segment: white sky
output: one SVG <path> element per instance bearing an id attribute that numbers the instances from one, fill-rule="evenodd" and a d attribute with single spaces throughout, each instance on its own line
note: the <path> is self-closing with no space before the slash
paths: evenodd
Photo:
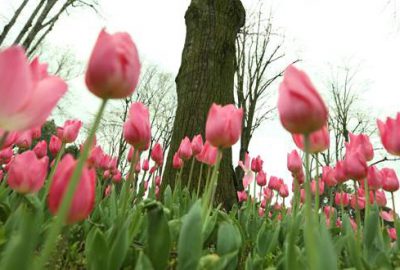
<path id="1" fill-rule="evenodd" d="M 266 14 L 272 8 L 274 26 L 281 28 L 286 37 L 286 53 L 294 58 L 301 58 L 302 62 L 298 65 L 308 73 L 317 87 L 322 93 L 326 90 L 323 79 L 329 75 L 330 67 L 350 63 L 358 67 L 360 83 L 365 90 L 362 94 L 364 109 L 382 118 L 389 115 L 393 117 L 400 108 L 400 33 L 399 29 L 400 23 L 396 18 L 396 1 L 376 0 L 269 0 L 264 3 Z M 99 0 L 101 18 L 89 10 L 70 13 L 68 17 L 63 17 L 47 40 L 58 46 L 70 48 L 83 62 L 87 62 L 93 45 L 100 29 L 105 26 L 109 31 L 125 31 L 130 33 L 135 41 L 143 58 L 158 65 L 176 75 L 180 64 L 180 59 L 185 37 L 184 15 L 190 0 Z M 255 134 L 250 151 L 253 157 L 259 154 L 264 158 L 267 175 L 279 175 L 291 180 L 286 168 L 286 154 L 294 148 L 291 138 L 278 121 L 274 120 L 265 123 Z M 97 99 L 86 92 L 82 77 L 75 79 L 70 85 L 77 99 L 74 109 L 82 119 L 87 119 L 88 113 L 96 110 Z M 254 0 L 242 0 L 246 8 L 254 7 L 258 1 Z M 0 4 L 5 3 L 9 6 L 15 6 L 21 1 L 9 0 L 0 0 Z"/>

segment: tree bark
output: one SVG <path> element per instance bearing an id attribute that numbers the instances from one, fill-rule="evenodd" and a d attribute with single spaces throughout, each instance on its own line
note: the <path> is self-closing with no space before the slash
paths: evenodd
<path id="1" fill-rule="evenodd" d="M 185 15 L 186 26 L 187 30 L 185 43 L 182 55 L 181 66 L 176 79 L 178 103 L 171 142 L 163 179 L 163 187 L 169 184 L 173 189 L 176 171 L 172 167 L 172 159 L 179 146 L 182 139 L 187 135 L 190 139 L 197 134 L 201 134 L 205 139 L 205 124 L 209 108 L 212 103 L 223 104 L 235 103 L 233 90 L 235 66 L 235 38 L 240 28 L 244 25 L 245 17 L 245 11 L 240 0 L 192 0 L 190 5 Z M 232 164 L 232 149 L 226 149 L 223 154 L 220 170 L 216 197 L 216 201 L 223 204 L 225 208 L 230 208 L 237 199 L 235 187 L 237 183 Z M 190 189 L 194 190 L 197 186 L 200 165 L 196 162 Z M 191 161 L 185 163 L 181 181 L 183 185 L 187 185 Z M 204 178 L 202 182 L 204 187 Z"/>
<path id="2" fill-rule="evenodd" d="M 28 2 L 28 0 L 24 0 L 15 12 L 13 16 L 7 25 L 5 25 L 2 32 L 0 36 L 0 45 L 2 44 L 8 33 L 12 27 L 15 23 L 20 14 Z"/>

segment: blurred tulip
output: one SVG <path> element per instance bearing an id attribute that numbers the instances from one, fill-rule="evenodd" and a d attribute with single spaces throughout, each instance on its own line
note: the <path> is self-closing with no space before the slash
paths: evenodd
<path id="1" fill-rule="evenodd" d="M 33 149 L 34 152 L 38 158 L 42 158 L 46 156 L 47 156 L 47 142 L 45 140 L 41 140 L 43 141 L 38 142 Z"/>
<path id="2" fill-rule="evenodd" d="M 63 127 L 62 138 L 59 138 L 65 143 L 71 143 L 75 141 L 79 133 L 79 131 L 82 126 L 82 122 L 78 120 L 66 120 Z"/>
<path id="3" fill-rule="evenodd" d="M 288 187 L 286 184 L 282 184 L 279 189 L 279 195 L 283 198 L 285 198 L 289 196 L 289 192 Z"/>
<path id="4" fill-rule="evenodd" d="M 329 187 L 333 187 L 337 185 L 337 182 L 335 176 L 335 170 L 328 166 L 324 166 L 322 169 L 322 181 Z"/>
<path id="5" fill-rule="evenodd" d="M 181 158 L 180 158 L 178 153 L 176 152 L 173 157 L 173 168 L 176 169 L 181 169 L 183 165 L 183 162 Z"/>
<path id="6" fill-rule="evenodd" d="M 162 166 L 164 157 L 163 156 L 163 151 L 162 146 L 158 143 L 156 143 L 152 149 L 151 152 L 151 158 L 158 166 Z"/>
<path id="7" fill-rule="evenodd" d="M 302 167 L 302 162 L 301 158 L 296 150 L 293 150 L 292 152 L 287 155 L 287 167 L 289 171 L 296 175 L 297 174 L 301 171 L 302 171 L 303 165 Z"/>
<path id="8" fill-rule="evenodd" d="M 58 137 L 54 135 L 52 135 L 50 139 L 49 146 L 49 150 L 50 152 L 53 156 L 54 157 L 57 155 L 61 148 L 62 144 L 61 140 Z"/>
<path id="9" fill-rule="evenodd" d="M 127 120 L 124 124 L 123 129 L 123 134 L 126 141 L 136 149 L 140 151 L 148 150 L 150 144 L 151 136 L 151 131 L 149 115 L 148 109 L 140 102 L 135 102 L 137 103 L 132 103 L 129 111 L 129 115 Z"/>
<path id="10" fill-rule="evenodd" d="M 386 191 L 390 192 L 394 192 L 398 190 L 399 188 L 399 181 L 396 174 L 394 170 L 390 168 L 384 168 L 381 170 L 382 178 L 382 188 Z"/>
<path id="11" fill-rule="evenodd" d="M 251 169 L 252 171 L 257 173 L 261 171 L 262 171 L 263 167 L 263 161 L 260 156 L 257 156 L 257 158 L 253 158 L 251 162 Z"/>
<path id="12" fill-rule="evenodd" d="M 367 178 L 368 186 L 369 190 L 373 190 L 372 191 L 380 189 L 382 186 L 383 177 L 381 173 L 377 168 L 376 166 L 370 166 L 368 169 Z"/>
<path id="13" fill-rule="evenodd" d="M 191 146 L 194 157 L 195 156 L 201 152 L 203 147 L 203 140 L 201 134 L 197 134 L 199 135 L 194 136 L 191 142 Z"/>
<path id="14" fill-rule="evenodd" d="M 324 182 L 320 179 L 318 183 L 319 187 L 319 195 L 321 196 L 324 192 L 325 186 Z M 311 182 L 311 191 L 313 195 L 316 195 L 316 182 L 317 181 L 313 180 Z"/>
<path id="15" fill-rule="evenodd" d="M 379 121 L 381 120 L 377 120 L 378 127 L 380 135 L 381 141 L 385 149 L 391 154 L 395 155 L 400 156 L 400 113 L 397 113 L 397 115 L 395 119 L 388 117 L 385 122 Z"/>
<path id="16" fill-rule="evenodd" d="M 17 139 L 15 143 L 18 147 L 22 149 L 26 149 L 31 147 L 33 138 L 32 137 L 32 132 L 31 130 L 27 130 L 19 133 Z"/>
<path id="17" fill-rule="evenodd" d="M 256 176 L 256 180 L 257 184 L 258 185 L 262 187 L 266 185 L 267 181 L 267 177 L 265 172 L 261 170 Z"/>
<path id="18" fill-rule="evenodd" d="M 313 153 L 317 153 L 322 152 L 329 148 L 330 141 L 329 134 L 327 126 L 325 126 L 321 129 L 314 132 L 310 134 L 309 139 L 310 143 L 309 147 L 308 152 Z M 304 135 L 300 134 L 292 134 L 292 137 L 297 147 L 299 147 L 301 150 L 306 151 L 304 144 Z"/>
<path id="19" fill-rule="evenodd" d="M 347 178 L 347 177 L 344 166 L 344 161 L 338 161 L 336 164 L 335 169 L 334 167 L 335 179 L 336 179 L 338 183 L 342 183 L 350 179 Z"/>
<path id="20" fill-rule="evenodd" d="M 13 158 L 14 153 L 12 149 L 12 148 L 8 147 L 10 148 L 6 148 L 2 150 L 0 150 L 0 165 L 3 164 L 5 164 L 11 161 L 12 156 Z"/>
<path id="21" fill-rule="evenodd" d="M 187 137 L 185 137 L 181 142 L 181 143 L 177 152 L 178 152 L 180 158 L 184 160 L 188 160 L 191 158 L 192 154 L 192 149 L 190 139 Z"/>
<path id="22" fill-rule="evenodd" d="M 367 176 L 368 168 L 365 158 L 360 152 L 352 152 L 345 156 L 345 158 L 343 164 L 344 169 L 346 176 L 348 179 L 359 180 L 363 179 Z"/>
<path id="23" fill-rule="evenodd" d="M 243 191 L 237 191 L 237 195 L 239 203 L 240 202 L 247 201 L 248 197 L 248 196 L 245 190 L 241 190 Z"/>
<path id="24" fill-rule="evenodd" d="M 218 151 L 218 149 L 210 144 L 208 141 L 206 141 L 200 154 L 197 155 L 196 158 L 198 161 L 206 164 L 210 166 L 211 166 L 215 165 Z"/>
<path id="25" fill-rule="evenodd" d="M 345 207 L 349 205 L 349 195 L 347 193 L 343 192 L 339 193 L 336 193 L 335 196 L 335 204 L 338 205 L 343 205 Z"/>
<path id="26" fill-rule="evenodd" d="M 355 135 L 351 133 L 349 133 L 350 138 L 350 142 L 346 144 L 346 154 L 352 152 L 359 152 L 365 157 L 366 161 L 370 161 L 372 160 L 374 156 L 373 147 L 370 141 L 368 136 L 364 134 Z"/>
<path id="27" fill-rule="evenodd" d="M 142 170 L 147 172 L 149 169 L 149 160 L 148 159 L 144 159 L 142 163 Z"/>

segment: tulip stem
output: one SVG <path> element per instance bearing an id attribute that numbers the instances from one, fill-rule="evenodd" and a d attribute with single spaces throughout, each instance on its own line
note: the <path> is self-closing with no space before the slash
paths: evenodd
<path id="1" fill-rule="evenodd" d="M 1 137 L 0 140 L 0 148 L 1 150 L 6 140 L 9 133 L 9 131 L 5 131 Z"/>
<path id="2" fill-rule="evenodd" d="M 397 216 L 395 207 L 395 203 L 394 194 L 392 190 L 391 194 L 392 202 L 392 207 L 393 211 L 394 223 L 396 227 L 397 220 Z"/>
<path id="3" fill-rule="evenodd" d="M 190 190 L 191 183 L 193 171 L 195 162 L 195 158 L 193 156 L 192 159 L 190 170 L 188 182 L 187 187 L 190 192 Z"/>
<path id="4" fill-rule="evenodd" d="M 364 184 L 365 198 L 365 202 L 366 200 L 365 205 L 365 220 L 366 222 L 367 218 L 369 211 L 369 192 L 368 183 L 367 179 L 364 179 Z"/>
<path id="5" fill-rule="evenodd" d="M 203 217 L 206 222 L 211 211 L 212 206 L 218 181 L 218 174 L 221 160 L 222 156 L 222 152 L 219 148 L 218 150 L 216 163 L 213 169 L 210 181 L 209 182 L 205 191 L 205 196 L 202 198 L 204 199 L 203 206 Z"/>
<path id="6" fill-rule="evenodd" d="M 62 228 L 70 209 L 74 194 L 79 183 L 85 163 L 88 157 L 96 131 L 100 123 L 107 101 L 107 99 L 103 99 L 100 107 L 92 127 L 89 133 L 88 139 L 84 145 L 83 150 L 78 160 L 75 168 L 68 184 L 57 213 L 52 223 L 50 228 L 40 256 L 34 265 L 34 270 L 43 269 L 46 263 L 48 258 L 54 250 L 57 240 L 59 234 Z"/>
<path id="7" fill-rule="evenodd" d="M 254 191 L 253 195 L 254 201 L 254 206 L 256 203 L 256 193 L 257 195 L 256 190 L 256 185 L 257 187 L 256 180 L 257 173 L 254 178 Z"/>
<path id="8" fill-rule="evenodd" d="M 353 180 L 354 184 L 354 189 L 356 201 L 355 206 L 356 210 L 356 214 L 357 230 L 357 242 L 359 242 L 359 239 L 361 227 L 360 228 L 361 223 L 361 219 L 360 212 L 358 204 L 358 197 L 357 184 L 355 180 Z"/>
<path id="9" fill-rule="evenodd" d="M 200 189 L 202 180 L 202 173 L 203 167 L 203 163 L 201 163 L 200 167 L 200 171 L 198 181 L 198 183 L 196 197 L 199 198 Z"/>
<path id="10" fill-rule="evenodd" d="M 128 173 L 128 177 L 124 183 L 124 186 L 125 190 L 124 195 L 122 199 L 122 215 L 120 216 L 124 216 L 126 211 L 127 206 L 131 196 L 130 195 L 130 188 L 132 183 L 133 185 L 133 191 L 131 192 L 135 193 L 135 189 L 136 189 L 134 182 L 133 184 L 134 173 L 137 161 L 136 158 L 137 154 L 138 156 L 138 151 L 135 149 L 134 148 L 132 159 L 131 157 L 130 168 Z"/>
<path id="11" fill-rule="evenodd" d="M 310 269 L 318 269 L 318 252 L 315 245 L 315 239 L 313 230 L 315 229 L 313 216 L 312 211 L 311 183 L 310 160 L 310 155 L 309 151 L 310 143 L 310 138 L 308 134 L 305 134 L 304 137 L 305 162 L 306 178 L 305 188 L 306 194 L 306 213 L 305 236 L 305 242 L 306 242 L 308 262 Z"/>
<path id="12" fill-rule="evenodd" d="M 51 184 L 53 180 L 56 169 L 61 158 L 64 153 L 65 149 L 65 143 L 63 142 L 61 146 L 60 150 L 57 154 L 56 158 L 52 167 L 49 175 L 45 185 L 45 193 L 43 194 L 42 201 L 42 202 L 45 207 L 45 201 L 47 197 Z"/>
<path id="13" fill-rule="evenodd" d="M 332 213 L 331 215 L 331 210 L 333 206 L 333 199 L 334 201 L 333 194 L 334 196 L 333 188 L 330 188 L 328 189 L 330 194 L 329 207 L 329 215 L 330 227 L 329 225 L 330 229 L 333 225 L 333 219 L 334 215 Z"/>

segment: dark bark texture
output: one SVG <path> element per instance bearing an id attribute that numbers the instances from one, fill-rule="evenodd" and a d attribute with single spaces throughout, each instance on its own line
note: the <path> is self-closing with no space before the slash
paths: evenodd
<path id="1" fill-rule="evenodd" d="M 173 189 L 176 172 L 172 167 L 172 159 L 180 144 L 182 138 L 187 136 L 191 139 L 195 134 L 202 134 L 205 139 L 205 123 L 211 103 L 224 104 L 234 103 L 235 42 L 236 35 L 245 22 L 245 11 L 240 0 L 192 0 L 190 5 L 185 15 L 186 26 L 187 30 L 185 44 L 183 49 L 181 66 L 176 79 L 178 103 L 169 153 L 163 179 L 163 187 L 169 184 Z M 225 208 L 230 208 L 237 199 L 235 187 L 237 183 L 232 164 L 232 149 L 226 149 L 223 154 L 218 183 L 216 198 L 216 202 L 222 203 Z M 196 162 L 190 189 L 193 190 L 197 187 L 200 165 Z M 187 186 L 191 161 L 186 161 L 182 176 L 182 184 Z M 206 184 L 203 177 L 202 188 Z M 202 175 L 206 175 L 206 168 Z"/>

